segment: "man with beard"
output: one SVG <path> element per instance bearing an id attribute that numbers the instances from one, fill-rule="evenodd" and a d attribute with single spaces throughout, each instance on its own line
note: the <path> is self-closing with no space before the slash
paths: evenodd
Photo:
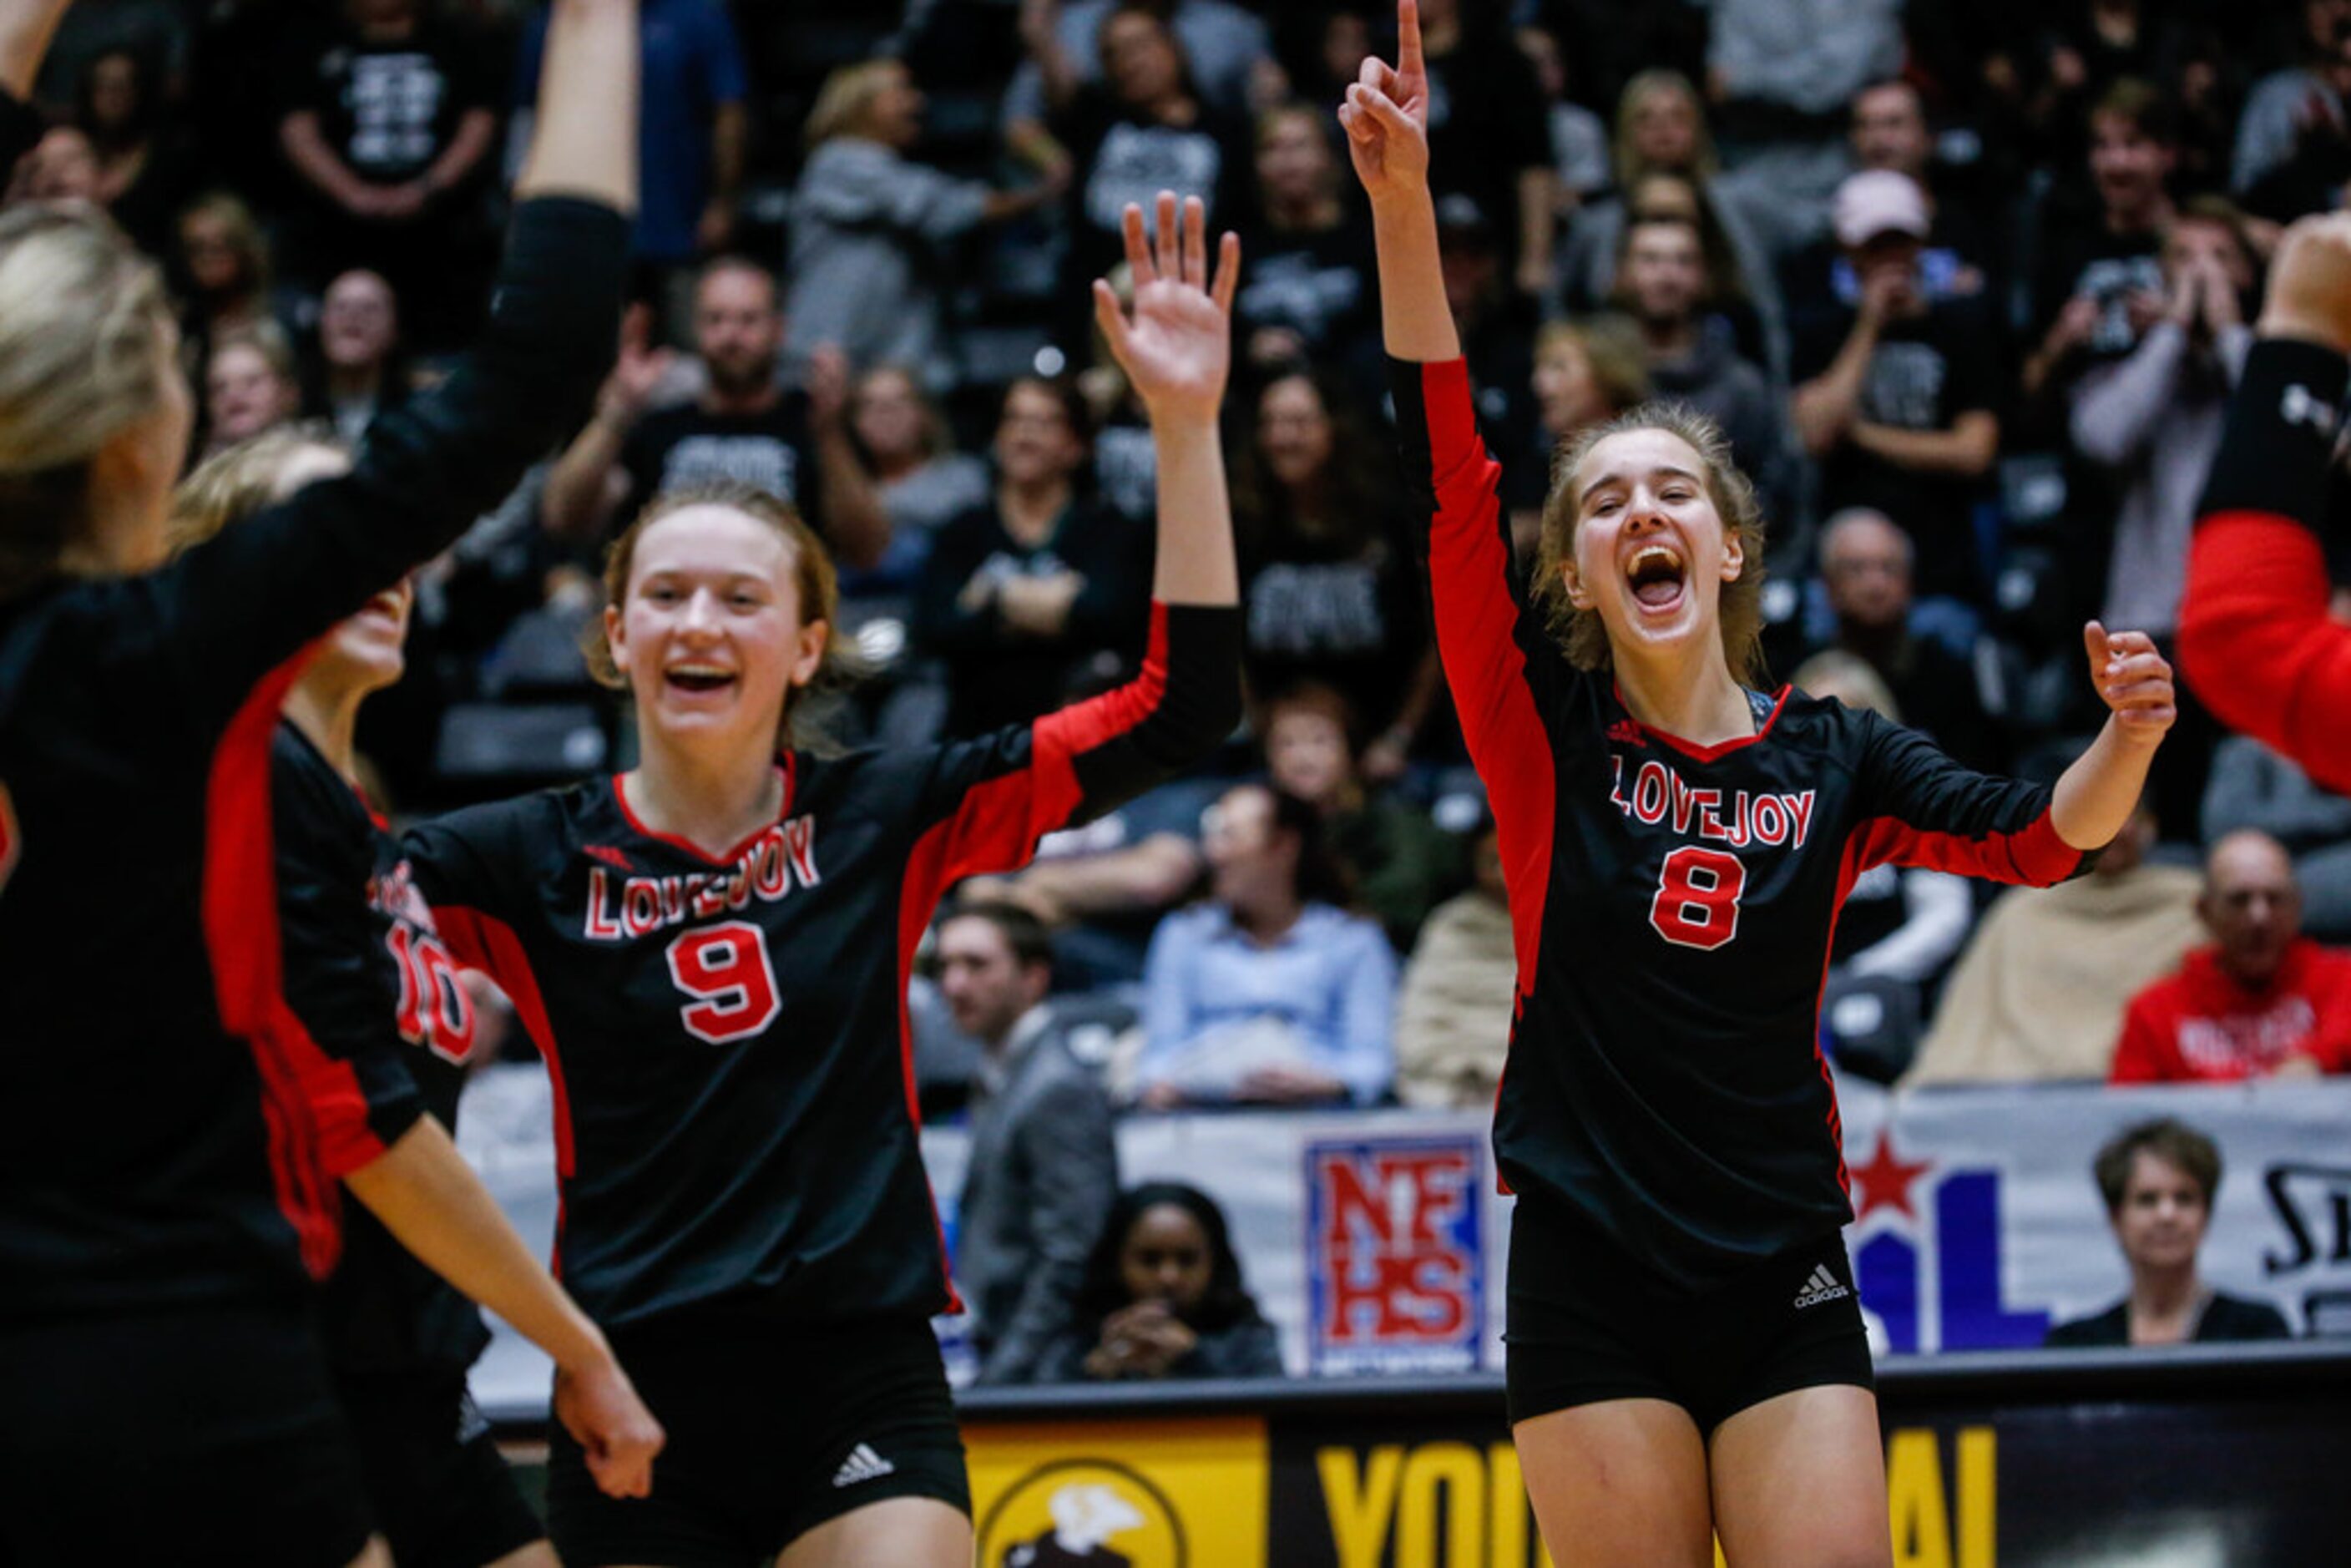
<path id="1" fill-rule="evenodd" d="M 1738 354 L 1729 320 L 1706 308 L 1710 302 L 1701 238 L 1695 224 L 1677 217 L 1635 217 L 1627 226 L 1618 252 L 1616 302 L 1639 328 L 1654 393 L 1685 402 L 1716 421 L 1730 442 L 1737 464 L 1754 479 L 1769 516 L 1777 520 L 1790 516 L 1790 450 L 1778 403 L 1761 370 Z"/>
<path id="2" fill-rule="evenodd" d="M 809 397 L 778 382 L 785 324 L 775 276 L 747 257 L 723 256 L 705 265 L 695 286 L 693 319 L 695 348 L 705 375 L 702 392 L 690 402 L 646 412 L 668 369 L 666 355 L 627 348 L 599 397 L 596 414 L 549 473 L 541 514 L 550 530 L 572 538 L 601 536 L 612 524 L 625 525 L 648 501 L 669 490 L 721 480 L 747 483 L 789 500 L 849 566 L 872 565 L 888 543 L 886 523 L 860 515 L 836 517 L 826 508 L 822 465 L 842 444 L 813 439 Z"/>

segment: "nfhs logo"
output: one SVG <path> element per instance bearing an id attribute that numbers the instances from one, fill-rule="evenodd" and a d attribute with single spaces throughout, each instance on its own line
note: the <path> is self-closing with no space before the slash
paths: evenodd
<path id="1" fill-rule="evenodd" d="M 1484 1326 L 1480 1183 L 1483 1164 L 1479 1139 L 1463 1136 L 1311 1145 L 1306 1152 L 1310 1207 L 1308 1226 L 1311 1354 L 1317 1373 L 1464 1370 L 1477 1366 Z"/>

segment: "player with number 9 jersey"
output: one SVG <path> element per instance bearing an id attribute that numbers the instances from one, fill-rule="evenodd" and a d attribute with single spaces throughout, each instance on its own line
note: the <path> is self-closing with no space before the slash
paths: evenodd
<path id="1" fill-rule="evenodd" d="M 1495 812 L 1516 949 L 1516 1009 L 1493 1138 L 1501 1176 L 1517 1194 L 1507 1283 L 1507 1385 L 1514 1434 L 1545 1538 L 1558 1561 L 1707 1563 L 1718 1539 L 1731 1562 L 1885 1563 L 1890 1534 L 1869 1354 L 1840 1228 L 1852 1218 L 1833 1086 L 1818 1047 L 1818 1004 L 1839 906 L 1860 873 L 1879 863 L 1932 866 L 2022 883 L 2069 877 L 2124 824 L 2174 708 L 2168 670 L 2144 635 L 2085 629 L 2095 674 L 2114 716 L 2053 789 L 1964 770 L 1913 731 L 1782 688 L 1760 690 L 1761 517 L 1718 427 L 1680 405 L 1646 404 L 1566 443 L 1554 458 L 1535 559 L 1518 564 L 1446 294 L 1427 176 L 1427 84 L 1414 0 L 1400 0 L 1398 63 L 1367 62 L 1341 114 L 1354 166 L 1371 198 L 1405 486 L 1421 518 L 1438 647 L 1466 738 Z"/>
<path id="2" fill-rule="evenodd" d="M 1221 742 L 1238 717 L 1237 585 L 1217 429 L 1238 250 L 1229 236 L 1213 295 L 1207 282 L 1204 217 L 1161 198 L 1156 269 L 1134 208 L 1127 222 L 1139 289 L 1131 325 L 1105 289 L 1097 310 L 1152 413 L 1161 478 L 1156 584 L 1141 674 L 1123 687 L 1027 724 L 946 745 L 839 754 L 794 737 L 799 695 L 831 659 L 837 591 L 824 547 L 782 501 L 746 486 L 718 486 L 658 498 L 616 542 L 607 569 L 606 654 L 632 695 L 643 758 L 630 773 L 418 824 L 404 841 L 415 878 L 453 951 L 499 981 L 543 1055 L 552 1080 L 560 1197 L 558 1255 L 564 1282 L 610 1334 L 671 1437 L 653 1500 L 615 1505 L 580 1484 L 575 1458 L 558 1437 L 548 1487 L 551 1536 L 568 1563 L 758 1562 L 820 1531 L 831 1561 L 967 1564 L 972 1548 L 960 1444 L 929 1319 L 952 1304 L 939 1227 L 920 1155 L 905 996 L 915 948 L 941 896 L 957 879 L 1024 864 L 1040 837 L 1151 788 Z"/>

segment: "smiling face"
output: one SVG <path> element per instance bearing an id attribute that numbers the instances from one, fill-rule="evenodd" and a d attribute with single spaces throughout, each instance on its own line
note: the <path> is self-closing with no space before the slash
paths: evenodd
<path id="1" fill-rule="evenodd" d="M 699 751 L 752 750 L 762 759 L 773 752 L 789 690 L 813 680 L 823 660 L 829 629 L 822 621 L 803 621 L 794 543 L 777 526 L 729 506 L 689 505 L 647 524 L 635 538 L 622 602 L 606 610 L 606 632 L 612 663 L 632 690 L 639 726 L 644 734 Z"/>
<path id="2" fill-rule="evenodd" d="M 914 145 L 919 139 L 926 101 L 904 67 L 893 64 L 883 69 L 867 112 L 867 129 L 872 139 L 902 151 Z"/>
<path id="3" fill-rule="evenodd" d="M 2171 1270 L 2194 1266 L 2210 1218 L 2210 1197 L 2191 1174 L 2150 1149 L 2137 1151 L 2119 1204 L 2109 1218 L 2126 1260 L 2136 1269 Z"/>
<path id="4" fill-rule="evenodd" d="M 214 350 L 206 371 L 206 409 L 214 441 L 224 444 L 247 439 L 292 416 L 298 406 L 298 389 L 277 372 L 263 351 L 247 343 L 231 343 Z"/>
<path id="5" fill-rule="evenodd" d="M 1743 544 L 1724 523 L 1706 483 L 1706 460 L 1688 442 L 1665 429 L 1643 427 L 1601 439 L 1565 481 L 1573 530 L 1572 553 L 1558 568 L 1571 605 L 1597 613 L 1617 656 L 1703 643 L 1718 646 L 1721 586 L 1739 578 L 1744 562 Z"/>

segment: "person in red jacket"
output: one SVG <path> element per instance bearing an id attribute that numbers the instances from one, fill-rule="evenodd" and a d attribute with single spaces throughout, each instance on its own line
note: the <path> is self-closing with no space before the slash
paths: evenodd
<path id="1" fill-rule="evenodd" d="M 2313 1076 L 2322 1071 L 2351 1070 L 2351 955 L 2323 947 L 2300 935 L 2301 903 L 2289 856 L 2276 839 L 2247 829 L 2223 836 L 2210 850 L 2198 912 L 2215 941 L 2185 956 L 2180 971 L 2147 986 L 2130 1003 L 2111 1070 L 2113 1082 L 2233 1082 L 2265 1076 Z"/>
<path id="2" fill-rule="evenodd" d="M 2253 346 L 2231 401 L 2227 424 L 2199 512 L 2179 630 L 2179 660 L 2191 688 L 2227 726 L 2266 741 L 2331 789 L 2351 789 L 2351 628 L 2329 618 L 2330 582 L 2322 539 L 2335 439 L 2341 426 L 2351 342 L 2351 212 L 2299 220 L 2288 232 L 2273 264 Z"/>

